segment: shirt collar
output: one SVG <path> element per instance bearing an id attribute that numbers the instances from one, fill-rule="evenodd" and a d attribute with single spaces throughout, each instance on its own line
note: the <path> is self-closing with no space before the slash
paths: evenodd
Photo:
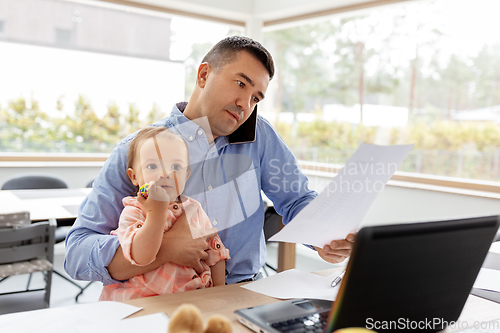
<path id="1" fill-rule="evenodd" d="M 202 128 L 195 123 L 191 121 L 182 114 L 188 102 L 181 102 L 176 104 L 175 104 L 173 108 L 170 116 L 167 120 L 168 127 L 175 127 L 181 136 L 187 141 L 191 142 L 196 138 L 197 132 Z"/>
<path id="2" fill-rule="evenodd" d="M 185 140 L 189 141 L 193 141 L 196 136 L 198 131 L 202 130 L 201 127 L 184 116 L 183 113 L 188 103 L 186 102 L 180 102 L 175 104 L 173 108 L 170 116 L 167 121 L 167 125 L 176 127 Z M 216 146 L 218 150 L 225 146 L 229 144 L 229 140 L 228 136 L 220 136 L 215 139 Z M 237 142 L 242 143 L 252 142 L 252 141 Z"/>

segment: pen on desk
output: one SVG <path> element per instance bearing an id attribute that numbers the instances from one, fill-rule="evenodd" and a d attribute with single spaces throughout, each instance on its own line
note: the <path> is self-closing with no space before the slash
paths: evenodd
<path id="1" fill-rule="evenodd" d="M 331 287 L 335 287 L 339 284 L 345 273 L 345 271 L 344 271 L 340 274 L 332 281 L 331 286 Z"/>

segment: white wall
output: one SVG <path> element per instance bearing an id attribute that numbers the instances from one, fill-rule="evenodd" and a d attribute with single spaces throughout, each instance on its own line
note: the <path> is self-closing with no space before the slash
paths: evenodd
<path id="1" fill-rule="evenodd" d="M 419 222 L 444 219 L 456 217 L 468 217 L 490 215 L 500 215 L 500 199 L 489 198 L 460 194 L 439 192 L 434 190 L 426 190 L 400 186 L 404 182 L 396 182 L 390 181 L 383 191 L 377 198 L 365 216 L 361 224 L 362 226 L 382 224 L 390 224 L 410 222 Z M 317 175 L 317 173 L 308 175 L 312 189 L 321 191 L 328 182 L 332 179 L 332 175 Z M 410 182 L 407 186 L 411 186 Z"/>

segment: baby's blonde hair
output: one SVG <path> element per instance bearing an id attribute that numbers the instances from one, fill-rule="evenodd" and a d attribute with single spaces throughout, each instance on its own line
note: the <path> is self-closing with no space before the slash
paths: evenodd
<path id="1" fill-rule="evenodd" d="M 180 140 L 185 146 L 188 160 L 189 164 L 189 152 L 188 147 L 184 139 L 178 134 L 163 126 L 150 126 L 145 128 L 138 132 L 134 139 L 130 143 L 130 147 L 129 147 L 127 168 L 132 168 L 138 151 L 144 141 L 157 135 L 162 134 L 172 139 Z M 188 171 L 191 169 L 188 163 Z"/>

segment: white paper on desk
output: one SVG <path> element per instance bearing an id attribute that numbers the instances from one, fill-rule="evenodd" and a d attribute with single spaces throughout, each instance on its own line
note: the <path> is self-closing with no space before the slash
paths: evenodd
<path id="1" fill-rule="evenodd" d="M 492 252 L 500 254 L 500 242 L 493 242 L 490 247 L 489 252 Z"/>
<path id="2" fill-rule="evenodd" d="M 322 247 L 333 240 L 344 239 L 348 233 L 356 231 L 365 215 L 370 207 L 404 159 L 412 149 L 413 145 L 382 146 L 362 143 L 344 166 L 323 191 L 301 211 L 297 215 L 296 217 L 277 233 L 268 240 L 277 241 L 308 244 Z"/>
<path id="3" fill-rule="evenodd" d="M 141 308 L 118 302 L 96 302 L 64 307 L 51 308 L 39 310 L 21 312 L 3 315 L 0 316 L 0 327 L 2 332 L 29 333 L 75 333 L 77 328 L 92 324 L 99 324 L 122 319 L 140 310 Z"/>
<path id="4" fill-rule="evenodd" d="M 243 285 L 243 288 L 269 296 L 281 299 L 306 298 L 329 300 L 332 301 L 336 299 L 340 284 L 335 287 L 331 287 L 331 283 L 335 277 L 339 275 L 338 271 L 331 276 L 325 277 L 313 273 L 305 272 L 294 269 L 292 269 Z"/>
<path id="5" fill-rule="evenodd" d="M 139 333 L 143 332 L 152 333 L 164 333 L 168 332 L 169 318 L 163 313 L 158 313 L 154 314 L 139 317 L 103 323 L 86 325 L 76 328 L 75 333 Z"/>
<path id="6" fill-rule="evenodd" d="M 500 292 L 500 271 L 492 269 L 484 268 L 482 267 L 474 284 L 474 288 L 489 290 Z"/>

